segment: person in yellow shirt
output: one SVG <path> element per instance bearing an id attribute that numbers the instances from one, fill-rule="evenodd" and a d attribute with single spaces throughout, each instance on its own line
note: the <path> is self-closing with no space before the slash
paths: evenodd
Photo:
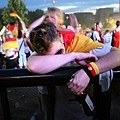
<path id="1" fill-rule="evenodd" d="M 4 49 L 5 54 L 6 68 L 9 69 L 14 68 L 18 68 L 18 43 L 16 39 L 13 35 L 13 33 L 9 30 L 7 31 L 6 31 L 4 36 L 5 38 L 4 42 L 2 46 L 3 51 Z"/>

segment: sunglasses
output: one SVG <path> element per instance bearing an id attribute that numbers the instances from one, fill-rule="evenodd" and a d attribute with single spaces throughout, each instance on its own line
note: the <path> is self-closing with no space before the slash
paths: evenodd
<path id="1" fill-rule="evenodd" d="M 59 49 L 55 54 L 55 55 L 60 54 L 64 53 L 63 52 L 63 49 Z"/>

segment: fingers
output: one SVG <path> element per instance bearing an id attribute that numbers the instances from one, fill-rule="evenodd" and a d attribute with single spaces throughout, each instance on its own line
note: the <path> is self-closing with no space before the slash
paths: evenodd
<path id="1" fill-rule="evenodd" d="M 78 53 L 76 61 L 77 60 L 81 60 L 89 58 L 94 58 L 95 60 L 95 61 L 99 59 L 94 55 L 90 53 Z"/>
<path id="2" fill-rule="evenodd" d="M 83 92 L 87 86 L 90 80 L 90 79 L 86 73 L 83 69 L 80 69 L 80 70 L 73 74 L 70 80 L 67 84 L 69 89 L 75 94 L 78 95 L 83 94 Z"/>
<path id="3" fill-rule="evenodd" d="M 74 94 L 78 95 L 83 94 L 84 88 L 81 87 L 73 84 L 72 82 L 69 82 L 68 87 Z"/>
<path id="4" fill-rule="evenodd" d="M 72 77 L 68 83 L 67 82 L 68 87 L 74 94 L 78 95 L 83 94 L 83 92 L 85 88 L 81 86 L 76 85 L 78 84 L 73 83 L 73 79 Z"/>
<path id="5" fill-rule="evenodd" d="M 90 54 L 90 58 L 94 58 L 96 62 L 97 59 L 98 60 L 97 56 L 93 55 L 94 54 L 88 53 Z"/>

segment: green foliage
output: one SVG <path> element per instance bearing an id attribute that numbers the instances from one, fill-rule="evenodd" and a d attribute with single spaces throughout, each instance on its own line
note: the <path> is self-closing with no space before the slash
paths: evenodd
<path id="1" fill-rule="evenodd" d="M 103 28 L 109 28 L 110 26 L 108 19 L 106 19 L 103 24 Z"/>
<path id="2" fill-rule="evenodd" d="M 8 3 L 7 8 L 4 9 L 2 13 L 2 19 L 4 24 L 9 24 L 7 23 L 12 22 L 16 20 L 16 18 L 12 17 L 11 18 L 9 14 L 12 12 L 16 12 L 22 19 L 25 23 L 28 23 L 28 19 L 25 17 L 25 13 L 29 10 L 26 8 L 26 6 L 23 1 L 24 0 L 8 0 Z"/>
<path id="3" fill-rule="evenodd" d="M 1 21 L 0 23 L 0 31 L 2 28 L 3 27 Z"/>
<path id="4" fill-rule="evenodd" d="M 39 9 L 34 10 L 36 11 L 29 11 L 27 15 L 27 17 L 29 20 L 29 24 L 30 24 L 37 19 L 41 17 L 44 13 L 44 11 Z"/>

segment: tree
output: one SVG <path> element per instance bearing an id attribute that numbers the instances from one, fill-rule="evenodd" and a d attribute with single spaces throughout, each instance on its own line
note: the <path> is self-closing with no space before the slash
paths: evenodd
<path id="1" fill-rule="evenodd" d="M 36 9 L 35 11 L 28 11 L 27 17 L 29 20 L 29 24 L 30 24 L 37 19 L 41 17 L 44 13 L 44 11 L 40 9 Z"/>
<path id="2" fill-rule="evenodd" d="M 28 9 L 27 9 L 25 4 L 24 4 L 23 0 L 8 0 L 8 3 L 7 8 L 4 9 L 2 13 L 2 17 L 4 25 L 5 24 L 7 24 L 16 20 L 16 18 L 12 17 L 11 18 L 9 14 L 12 12 L 16 12 L 22 19 L 26 24 L 28 23 L 28 19 L 25 17 L 25 13 L 29 12 L 28 11 Z"/>

